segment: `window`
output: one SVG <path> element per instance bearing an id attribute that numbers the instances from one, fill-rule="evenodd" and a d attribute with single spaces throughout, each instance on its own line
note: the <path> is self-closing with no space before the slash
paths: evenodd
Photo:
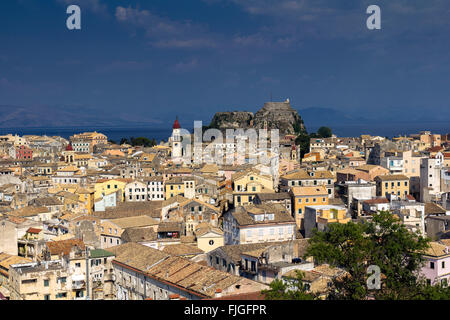
<path id="1" fill-rule="evenodd" d="M 434 262 L 430 262 L 430 268 L 433 269 L 434 269 Z"/>
<path id="2" fill-rule="evenodd" d="M 75 267 L 80 268 L 81 267 L 81 263 L 75 263 Z"/>
<path id="3" fill-rule="evenodd" d="M 219 265 L 219 257 L 216 257 L 216 264 Z"/>
<path id="4" fill-rule="evenodd" d="M 50 300 L 50 296 L 51 295 L 48 294 L 44 295 L 44 300 Z"/>
<path id="5" fill-rule="evenodd" d="M 49 281 L 50 280 L 46 279 L 44 281 L 44 286 L 47 287 L 49 286 Z"/>
<path id="6" fill-rule="evenodd" d="M 445 260 L 444 262 L 443 260 L 441 265 L 444 270 L 445 267 Z"/>

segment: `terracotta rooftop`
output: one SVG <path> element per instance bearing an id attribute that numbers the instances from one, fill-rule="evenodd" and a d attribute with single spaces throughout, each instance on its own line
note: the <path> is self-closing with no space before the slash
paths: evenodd
<path id="1" fill-rule="evenodd" d="M 47 246 L 51 255 L 68 255 L 72 249 L 73 247 L 77 247 L 83 250 L 85 249 L 85 245 L 83 241 L 80 239 L 67 239 L 69 240 L 53 241 L 46 242 L 46 246 Z"/>

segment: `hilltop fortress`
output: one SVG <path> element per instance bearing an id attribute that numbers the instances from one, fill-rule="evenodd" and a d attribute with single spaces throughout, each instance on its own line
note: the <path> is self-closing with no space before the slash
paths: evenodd
<path id="1" fill-rule="evenodd" d="M 293 134 L 297 131 L 302 131 L 305 129 L 303 121 L 297 111 L 292 108 L 288 99 L 283 102 L 266 102 L 262 108 L 254 114 L 251 112 L 240 111 L 228 112 L 219 112 L 214 115 L 209 127 L 222 130 L 229 129 L 243 128 L 245 129 L 250 128 L 261 129 L 265 128 L 269 130 L 274 129 L 279 129 L 281 135 Z"/>

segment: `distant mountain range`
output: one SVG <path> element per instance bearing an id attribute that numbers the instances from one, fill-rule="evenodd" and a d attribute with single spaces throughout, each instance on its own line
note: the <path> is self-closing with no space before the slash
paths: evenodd
<path id="1" fill-rule="evenodd" d="M 446 110 L 443 112 L 430 111 L 423 108 L 395 108 L 375 110 L 364 110 L 361 112 L 345 112 L 330 108 L 313 107 L 313 108 L 298 109 L 299 114 L 303 119 L 306 125 L 323 125 L 368 124 L 406 123 L 437 122 L 449 122 L 449 128 L 450 126 L 450 110 Z"/>
<path id="2" fill-rule="evenodd" d="M 427 130 L 438 130 L 443 133 L 450 132 L 450 108 L 436 112 L 432 109 L 418 108 L 395 108 L 375 110 L 367 109 L 359 111 L 342 111 L 336 108 L 320 107 L 313 107 L 301 109 L 293 107 L 300 115 L 308 132 L 315 132 L 319 126 L 329 126 L 336 133 L 347 134 L 363 132 L 371 132 L 391 134 L 403 133 L 408 131 Z M 144 126 L 154 128 L 170 128 L 175 118 L 174 114 L 165 110 L 142 112 L 128 112 L 126 107 L 124 112 L 99 111 L 98 108 L 92 108 L 81 106 L 24 106 L 0 105 L 0 128 L 39 128 L 84 127 L 133 127 Z M 180 110 L 183 128 L 192 128 L 194 120 L 208 117 L 206 113 L 196 114 L 189 110 Z M 204 123 L 209 125 L 209 120 L 205 119 Z M 240 108 L 241 111 L 247 108 Z"/>
<path id="3" fill-rule="evenodd" d="M 72 127 L 97 126 L 101 127 L 116 126 L 128 126 L 156 124 L 162 123 L 160 121 L 141 117 L 134 116 L 130 113 L 122 114 L 107 112 L 103 113 L 86 107 L 74 106 L 65 106 L 59 107 L 49 106 L 27 107 L 7 105 L 0 105 L 0 128 L 20 128 L 43 127 Z"/>

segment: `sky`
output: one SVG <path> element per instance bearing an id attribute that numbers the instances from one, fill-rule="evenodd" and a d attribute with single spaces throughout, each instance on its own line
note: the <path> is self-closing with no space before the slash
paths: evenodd
<path id="1" fill-rule="evenodd" d="M 34 108 L 79 108 L 100 116 L 106 114 L 130 121 L 143 121 L 163 128 L 177 116 L 182 124 L 188 127 L 196 120 L 210 121 L 215 112 L 241 110 L 256 112 L 272 97 L 273 101 L 284 101 L 287 97 L 299 112 L 316 108 L 330 109 L 349 118 L 369 119 L 372 123 L 402 119 L 411 122 L 449 120 L 450 113 L 450 0 L 223 0 L 151 0 L 133 1 L 99 0 L 10 0 L 0 2 L 0 105 Z M 81 9 L 81 30 L 68 30 L 66 26 L 66 7 L 76 3 Z M 373 3 L 381 7 L 381 30 L 368 30 L 366 8 Z"/>

